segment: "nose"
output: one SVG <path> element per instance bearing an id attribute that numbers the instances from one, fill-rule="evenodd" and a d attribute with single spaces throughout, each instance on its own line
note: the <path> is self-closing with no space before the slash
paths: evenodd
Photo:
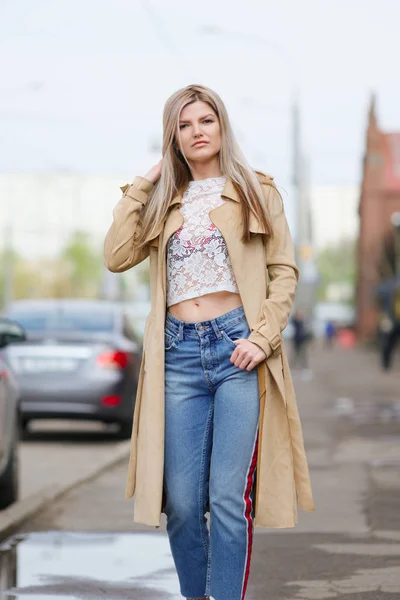
<path id="1" fill-rule="evenodd" d="M 193 133 L 194 137 L 200 137 L 202 136 L 202 132 L 201 129 L 200 124 L 194 124 Z"/>

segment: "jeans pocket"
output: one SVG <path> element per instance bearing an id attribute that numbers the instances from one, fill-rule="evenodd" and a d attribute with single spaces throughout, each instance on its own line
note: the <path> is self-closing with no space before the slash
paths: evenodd
<path id="1" fill-rule="evenodd" d="M 249 336 L 250 332 L 247 321 L 241 321 L 233 326 L 226 328 L 228 329 L 221 330 L 222 335 L 225 340 L 233 346 L 236 347 L 237 344 L 234 342 L 240 339 L 245 339 Z"/>
<path id="2" fill-rule="evenodd" d="M 165 332 L 164 341 L 164 347 L 165 351 L 169 351 L 170 350 L 178 345 L 178 335 L 177 333 L 172 334 L 172 333 L 166 330 Z"/>

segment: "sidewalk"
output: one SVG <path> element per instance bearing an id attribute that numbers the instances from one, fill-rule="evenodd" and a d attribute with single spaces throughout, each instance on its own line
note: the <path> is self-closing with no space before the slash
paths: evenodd
<path id="1" fill-rule="evenodd" d="M 400 351 L 395 357 L 392 370 L 383 372 L 379 364 L 379 358 L 376 352 L 370 349 L 359 348 L 348 350 L 336 346 L 326 351 L 321 342 L 317 342 L 312 350 L 311 359 L 312 366 L 318 375 L 318 382 L 327 387 L 329 392 L 337 397 L 352 397 L 355 401 L 383 403 L 387 400 L 400 402 Z"/>
<path id="2" fill-rule="evenodd" d="M 385 487 L 387 497 L 390 489 L 395 489 L 396 502 L 400 503 L 399 481 L 400 465 L 400 370 L 398 366 L 389 373 L 381 372 L 376 354 L 361 349 L 349 350 L 338 348 L 327 350 L 320 345 L 315 345 L 310 356 L 313 379 L 308 382 L 302 380 L 301 373 L 293 372 L 309 461 L 316 506 L 315 514 L 300 512 L 300 523 L 295 531 L 372 533 L 376 528 L 400 529 L 400 515 L 393 515 L 393 521 L 386 519 L 374 509 L 375 517 L 371 522 L 371 512 L 376 504 L 376 482 Z"/>
<path id="3" fill-rule="evenodd" d="M 280 600 L 337 598 L 341 600 L 398 600 L 400 596 L 400 372 L 398 360 L 392 372 L 381 373 L 376 355 L 360 349 L 348 351 L 335 347 L 331 352 L 315 344 L 310 357 L 314 376 L 311 381 L 304 381 L 300 373 L 293 372 L 303 426 L 316 506 L 316 513 L 299 512 L 300 523 L 293 531 L 257 531 L 249 600 L 273 599 Z"/>
<path id="4" fill-rule="evenodd" d="M 68 432 L 68 424 L 63 424 L 64 434 L 51 429 L 51 425 L 38 436 L 35 431 L 28 437 L 28 441 L 21 443 L 20 452 L 20 499 L 9 507 L 0 512 L 0 541 L 14 533 L 17 529 L 69 491 L 82 484 L 90 481 L 112 467 L 128 460 L 129 454 L 129 441 L 117 441 L 96 429 L 80 434 L 79 427 Z"/>

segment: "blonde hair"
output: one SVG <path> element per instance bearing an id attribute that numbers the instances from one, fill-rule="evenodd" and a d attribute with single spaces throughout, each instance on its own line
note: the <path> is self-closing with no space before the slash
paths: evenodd
<path id="1" fill-rule="evenodd" d="M 136 239 L 136 244 L 138 249 L 144 246 L 155 236 L 160 224 L 167 215 L 169 205 L 172 199 L 182 187 L 186 186 L 192 178 L 189 166 L 179 147 L 179 120 L 182 109 L 189 104 L 199 101 L 207 103 L 215 113 L 220 123 L 221 139 L 221 148 L 219 154 L 220 169 L 222 174 L 231 180 L 237 191 L 241 200 L 243 223 L 242 241 L 250 240 L 249 224 L 250 212 L 253 212 L 264 227 L 267 234 L 272 235 L 271 222 L 264 202 L 262 187 L 255 170 L 251 168 L 241 151 L 234 136 L 225 105 L 219 95 L 211 89 L 201 85 L 190 85 L 175 92 L 166 102 L 163 113 L 163 136 L 162 153 L 163 159 L 161 176 L 156 183 L 144 208 L 141 215 L 141 230 Z"/>

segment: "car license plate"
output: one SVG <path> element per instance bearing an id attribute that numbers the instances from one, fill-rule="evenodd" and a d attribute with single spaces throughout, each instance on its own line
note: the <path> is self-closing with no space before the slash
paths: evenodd
<path id="1" fill-rule="evenodd" d="M 29 358 L 25 357 L 19 359 L 18 371 L 24 373 L 33 373 L 66 372 L 75 370 L 77 365 L 77 361 L 73 359 L 63 358 Z"/>

